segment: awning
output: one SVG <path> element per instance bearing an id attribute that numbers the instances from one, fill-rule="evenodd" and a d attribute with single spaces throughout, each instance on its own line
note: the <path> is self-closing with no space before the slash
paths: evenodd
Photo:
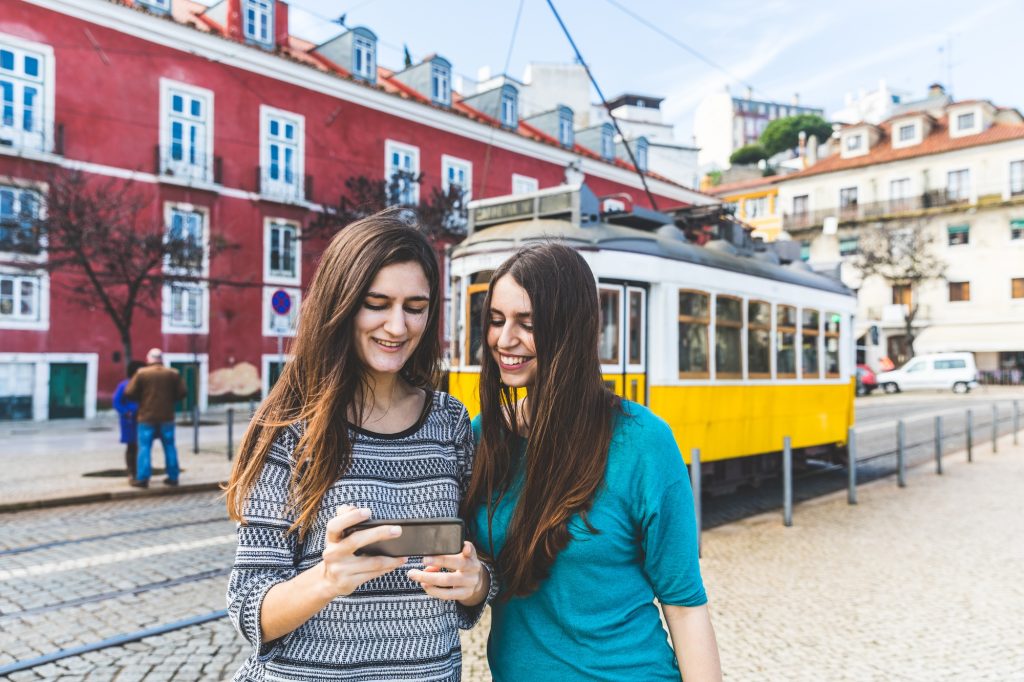
<path id="1" fill-rule="evenodd" d="M 914 354 L 961 351 L 976 352 L 991 352 L 1024 351 L 1024 322 L 947 325 L 935 325 L 924 328 L 914 340 Z"/>

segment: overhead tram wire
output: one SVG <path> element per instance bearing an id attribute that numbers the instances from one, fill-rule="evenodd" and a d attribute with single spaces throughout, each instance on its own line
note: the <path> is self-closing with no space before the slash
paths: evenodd
<path id="1" fill-rule="evenodd" d="M 489 133 L 486 146 L 483 166 L 483 170 L 479 184 L 480 192 L 479 196 L 486 196 L 486 183 L 490 165 L 491 150 L 495 136 L 497 131 L 492 128 Z M 517 36 L 522 12 L 526 0 L 520 0 L 515 19 L 504 66 L 502 73 L 502 77 L 507 76 L 513 50 Z M 517 110 L 515 123 L 518 127 L 518 112 Z"/>
<path id="2" fill-rule="evenodd" d="M 565 34 L 580 63 L 584 68 L 618 134 L 641 181 L 642 185 L 652 209 L 658 211 L 658 205 L 649 188 L 645 174 L 639 167 L 632 148 L 622 131 L 617 120 L 613 114 L 604 95 L 593 74 L 554 5 L 552 0 L 546 0 L 557 21 Z"/>

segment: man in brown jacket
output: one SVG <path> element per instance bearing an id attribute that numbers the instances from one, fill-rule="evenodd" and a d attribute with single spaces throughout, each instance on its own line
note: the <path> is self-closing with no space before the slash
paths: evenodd
<path id="1" fill-rule="evenodd" d="M 167 476 L 163 483 L 173 486 L 178 485 L 179 469 L 175 440 L 174 403 L 186 396 L 187 392 L 183 379 L 176 370 L 164 366 L 161 348 L 153 348 L 147 354 L 147 366 L 139 370 L 132 379 L 125 391 L 125 396 L 138 403 L 138 448 L 136 477 L 129 482 L 131 486 L 143 488 L 148 487 L 151 470 L 151 452 L 154 439 L 159 437 L 164 450 Z"/>

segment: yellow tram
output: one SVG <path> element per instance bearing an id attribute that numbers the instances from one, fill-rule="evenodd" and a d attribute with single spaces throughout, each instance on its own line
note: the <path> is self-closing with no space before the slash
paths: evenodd
<path id="1" fill-rule="evenodd" d="M 688 242 L 669 216 L 642 209 L 602 211 L 602 203 L 584 184 L 471 202 L 469 206 L 469 236 L 451 251 L 449 273 L 451 308 L 447 317 L 450 346 L 449 390 L 475 414 L 479 408 L 478 389 L 482 307 L 491 272 L 515 250 L 539 240 L 559 240 L 579 249 L 597 277 L 602 315 L 600 350 L 606 382 L 621 396 L 645 404 L 669 423 L 687 462 L 692 448 L 700 448 L 707 489 L 725 489 L 775 473 L 784 436 L 790 436 L 796 454 L 838 452 L 854 419 L 855 380 L 853 326 L 856 301 L 852 293 L 835 279 L 811 272 L 800 260 L 783 264 L 773 251 L 742 253 L 724 242 L 700 246 Z"/>

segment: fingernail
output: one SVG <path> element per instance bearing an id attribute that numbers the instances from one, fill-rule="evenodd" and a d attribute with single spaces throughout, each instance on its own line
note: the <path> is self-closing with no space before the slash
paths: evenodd
<path id="1" fill-rule="evenodd" d="M 393 536 L 397 536 L 401 534 L 402 530 L 400 526 L 391 526 L 389 529 L 389 534 Z"/>
<path id="2" fill-rule="evenodd" d="M 371 515 L 371 510 L 363 508 L 365 509 L 359 509 L 360 516 L 364 518 L 369 518 Z"/>

